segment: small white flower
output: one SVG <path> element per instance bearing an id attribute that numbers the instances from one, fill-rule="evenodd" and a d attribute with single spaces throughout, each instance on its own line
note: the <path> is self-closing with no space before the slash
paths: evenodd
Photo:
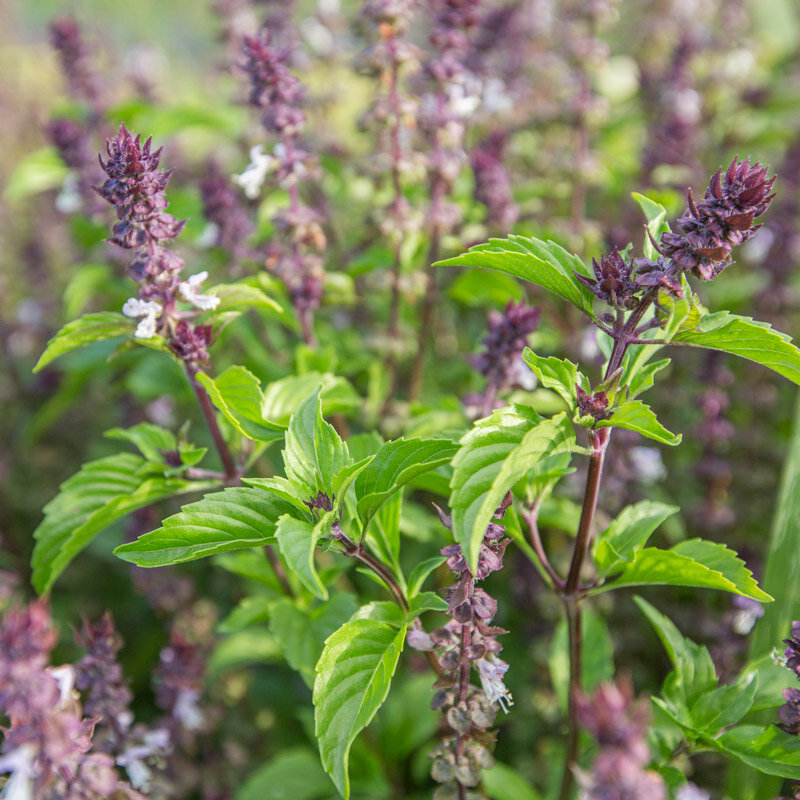
<path id="1" fill-rule="evenodd" d="M 34 763 L 37 753 L 37 747 L 31 743 L 25 743 L 0 758 L 0 773 L 10 772 L 11 776 L 4 787 L 2 794 L 3 800 L 33 800 L 34 770 Z"/>
<path id="2" fill-rule="evenodd" d="M 191 276 L 186 281 L 179 283 L 179 290 L 183 298 L 201 310 L 213 310 L 220 303 L 220 298 L 215 295 L 208 295 L 200 294 L 198 291 L 203 282 L 208 278 L 208 271 L 203 271 Z"/>
<path id="3" fill-rule="evenodd" d="M 173 714 L 182 724 L 187 730 L 197 730 L 201 728 L 204 722 L 204 718 L 198 704 L 200 696 L 199 691 L 192 689 L 181 689 L 178 693 L 177 699 L 173 710 Z"/>
<path id="4" fill-rule="evenodd" d="M 155 301 L 143 301 L 137 298 L 129 298 L 123 306 L 122 313 L 128 317 L 141 320 L 138 325 L 134 333 L 134 337 L 146 339 L 155 336 L 157 320 L 162 311 L 162 305 Z"/>
<path id="5" fill-rule="evenodd" d="M 483 690 L 491 703 L 499 703 L 504 712 L 508 713 L 509 707 L 513 705 L 513 699 L 508 689 L 503 682 L 503 677 L 509 668 L 507 664 L 490 652 L 486 657 L 476 660 L 475 665 L 478 670 Z"/>
<path id="6" fill-rule="evenodd" d="M 155 730 L 146 732 L 141 743 L 132 745 L 117 757 L 116 763 L 126 769 L 132 787 L 147 792 L 153 772 L 146 762 L 146 759 L 162 755 L 167 752 L 170 744 L 169 731 L 160 728 Z"/>
<path id="7" fill-rule="evenodd" d="M 76 676 L 74 667 L 68 664 L 58 667 L 49 669 L 50 674 L 58 683 L 60 695 L 59 702 L 59 707 L 63 709 L 72 699 L 72 692 L 74 685 Z"/>
<path id="8" fill-rule="evenodd" d="M 55 205 L 58 211 L 64 214 L 70 214 L 79 211 L 83 205 L 83 199 L 80 192 L 80 183 L 79 178 L 76 172 L 70 170 L 65 177 L 60 191 L 55 201 Z"/>
<path id="9" fill-rule="evenodd" d="M 279 162 L 274 156 L 263 152 L 263 145 L 257 145 L 250 150 L 250 163 L 242 173 L 232 175 L 232 181 L 242 187 L 246 196 L 250 199 L 255 199 L 259 196 L 261 188 L 268 174 L 276 168 Z"/>

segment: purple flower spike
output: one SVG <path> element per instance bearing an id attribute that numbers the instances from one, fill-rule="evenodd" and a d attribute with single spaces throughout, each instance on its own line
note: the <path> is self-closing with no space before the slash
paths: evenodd
<path id="1" fill-rule="evenodd" d="M 732 248 L 748 240 L 761 227 L 752 223 L 766 211 L 774 196 L 771 192 L 776 178 L 767 178 L 768 168 L 758 163 L 751 165 L 748 157 L 741 164 L 735 158 L 724 173 L 721 168 L 712 177 L 702 203 L 695 203 L 691 190 L 688 194 L 689 209 L 676 222 L 675 231 L 664 233 L 661 240 L 660 250 L 663 255 L 677 264 L 681 270 L 690 270 L 702 280 L 711 280 L 732 263 L 731 254 Z"/>

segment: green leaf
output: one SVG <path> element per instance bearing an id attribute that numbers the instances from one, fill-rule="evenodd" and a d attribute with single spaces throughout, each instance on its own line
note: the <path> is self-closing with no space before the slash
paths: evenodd
<path id="1" fill-rule="evenodd" d="M 613 645 L 607 624 L 602 617 L 588 609 L 583 612 L 583 641 L 582 684 L 585 692 L 591 692 L 602 683 L 614 678 Z M 552 643 L 548 665 L 552 687 L 562 709 L 566 712 L 567 706 L 569 678 L 569 665 L 568 634 L 566 620 L 562 619 L 557 626 Z"/>
<path id="2" fill-rule="evenodd" d="M 327 599 L 328 593 L 316 570 L 314 558 L 317 543 L 323 529 L 330 526 L 332 512 L 327 512 L 316 525 L 295 518 L 290 514 L 284 515 L 279 519 L 275 534 L 282 554 L 292 572 L 298 576 L 305 587 L 319 599 Z"/>
<path id="3" fill-rule="evenodd" d="M 177 441 L 175 436 L 168 430 L 152 423 L 141 423 L 135 426 L 126 429 L 120 428 L 113 428 L 104 433 L 105 437 L 129 442 L 135 446 L 149 462 L 162 463 L 164 451 L 177 450 Z"/>
<path id="4" fill-rule="evenodd" d="M 140 537 L 137 541 L 119 547 L 113 552 L 123 560 L 146 568 L 186 562 L 231 550 L 261 546 L 275 542 L 275 528 L 280 517 L 293 511 L 293 507 L 286 501 L 258 489 L 241 487 L 232 487 L 216 493 L 205 495 L 203 499 L 183 507 L 180 512 L 164 520 L 161 528 Z"/>
<path id="5" fill-rule="evenodd" d="M 470 307 L 503 307 L 512 300 L 517 302 L 523 299 L 525 293 L 519 283 L 512 278 L 502 273 L 487 273 L 482 270 L 468 270 L 461 273 L 452 284 L 449 291 L 450 297 L 455 301 Z"/>
<path id="6" fill-rule="evenodd" d="M 654 379 L 655 375 L 671 363 L 671 359 L 666 358 L 658 361 L 644 364 L 637 370 L 634 373 L 628 385 L 628 396 L 631 400 L 648 390 L 654 385 Z"/>
<path id="7" fill-rule="evenodd" d="M 197 373 L 197 379 L 207 392 L 211 400 L 240 434 L 254 441 L 272 442 L 282 438 L 284 434 L 283 427 L 264 418 L 261 411 L 263 397 L 259 380 L 243 366 L 230 366 L 215 379 L 203 373 Z"/>
<path id="8" fill-rule="evenodd" d="M 361 400 L 352 385 L 345 378 L 328 373 L 308 372 L 301 375 L 289 376 L 270 383 L 264 391 L 261 410 L 265 418 L 282 425 L 287 425 L 292 414 L 296 412 L 301 402 L 311 394 L 317 387 L 321 387 L 322 414 L 327 415 L 349 412 L 360 406 Z"/>
<path id="9" fill-rule="evenodd" d="M 344 798 L 350 795 L 348 764 L 350 748 L 357 734 L 367 726 L 386 698 L 405 638 L 405 627 L 398 632 L 391 626 L 373 620 L 365 619 L 347 622 L 328 638 L 317 666 L 313 697 L 315 709 L 315 725 L 323 766 Z"/>
<path id="10" fill-rule="evenodd" d="M 8 201 L 15 201 L 53 189 L 59 188 L 70 171 L 64 163 L 54 146 L 39 149 L 25 155 L 19 159 L 7 181 L 3 194 Z"/>
<path id="11" fill-rule="evenodd" d="M 673 665 L 677 681 L 674 685 L 679 692 L 684 705 L 691 705 L 701 696 L 716 686 L 718 682 L 714 665 L 708 650 L 683 636 L 671 620 L 659 612 L 641 597 L 634 597 L 634 600 L 656 631 Z"/>
<path id="12" fill-rule="evenodd" d="M 333 499 L 334 480 L 341 470 L 350 463 L 349 453 L 346 445 L 332 426 L 323 419 L 321 407 L 320 387 L 306 398 L 291 417 L 285 439 L 285 448 L 283 454 L 287 477 L 306 486 L 311 497 L 315 497 L 320 491 L 328 495 L 329 499 Z"/>
<path id="13" fill-rule="evenodd" d="M 280 751 L 275 757 L 251 774 L 234 794 L 235 800 L 303 800 L 319 800 L 330 796 L 330 781 L 321 766 L 317 755 L 306 748 L 293 748 Z"/>
<path id="14" fill-rule="evenodd" d="M 85 315 L 78 319 L 66 324 L 49 342 L 45 350 L 32 371 L 38 372 L 57 358 L 73 350 L 95 342 L 131 335 L 135 327 L 134 321 L 119 313 L 113 312 L 99 312 Z"/>
<path id="15" fill-rule="evenodd" d="M 541 796 L 531 787 L 530 783 L 510 767 L 496 761 L 493 767 L 482 772 L 482 781 L 485 791 L 492 800 L 541 800 Z"/>
<path id="16" fill-rule="evenodd" d="M 281 306 L 261 289 L 246 283 L 237 283 L 219 284 L 211 287 L 207 293 L 219 297 L 219 302 L 216 308 L 205 316 L 212 317 L 218 314 L 233 311 L 245 311 L 251 308 L 267 309 L 280 315 L 284 314 Z"/>
<path id="17" fill-rule="evenodd" d="M 83 550 L 97 534 L 132 511 L 173 495 L 207 488 L 213 484 L 205 482 L 191 482 L 152 474 L 150 465 L 135 454 L 122 453 L 85 464 L 78 473 L 61 485 L 59 494 L 43 508 L 45 517 L 33 534 L 36 542 L 32 558 L 33 584 L 38 593 L 49 592 L 56 580 L 75 556 Z"/>
<path id="18" fill-rule="evenodd" d="M 255 624 L 266 622 L 270 619 L 271 609 L 275 602 L 271 597 L 257 595 L 243 598 L 235 608 L 217 625 L 218 633 L 227 634 L 242 630 Z"/>
<path id="19" fill-rule="evenodd" d="M 576 384 L 587 392 L 591 390 L 588 378 L 579 371 L 577 365 L 568 360 L 551 357 L 546 358 L 539 356 L 529 348 L 524 348 L 523 353 L 523 358 L 544 387 L 556 391 L 566 403 L 570 411 L 574 411 L 576 406 Z"/>
<path id="20" fill-rule="evenodd" d="M 358 513 L 365 527 L 383 503 L 395 492 L 415 478 L 440 466 L 449 463 L 458 450 L 458 445 L 447 439 L 438 438 L 428 439 L 400 439 L 384 444 L 356 479 L 355 486 Z"/>
<path id="21" fill-rule="evenodd" d="M 654 242 L 659 243 L 662 233 L 670 230 L 667 220 L 667 212 L 663 205 L 641 194 L 633 192 L 632 197 L 639 205 L 648 221 L 647 228 Z M 658 253 L 652 243 L 649 236 L 645 236 L 643 247 L 643 255 L 650 260 L 657 260 Z"/>
<path id="22" fill-rule="evenodd" d="M 657 419 L 651 408 L 638 400 L 624 401 L 617 408 L 613 409 L 611 417 L 596 424 L 597 428 L 610 427 L 619 427 L 634 431 L 646 437 L 674 447 L 679 444 L 682 438 L 680 434 L 676 435 L 667 430 Z"/>
<path id="23" fill-rule="evenodd" d="M 764 728 L 753 725 L 735 727 L 710 742 L 720 750 L 767 774 L 794 779 L 800 779 L 800 738 L 788 734 L 773 725 Z"/>
<path id="24" fill-rule="evenodd" d="M 413 598 L 420 590 L 425 581 L 429 575 L 446 561 L 445 556 L 435 556 L 424 561 L 417 565 L 410 574 L 408 581 L 408 593 L 410 598 Z"/>
<path id="25" fill-rule="evenodd" d="M 548 474 L 555 465 L 551 457 L 568 452 L 574 443 L 574 434 L 565 412 L 544 421 L 531 409 L 523 406 L 512 405 L 494 412 L 491 416 L 478 422 L 461 440 L 459 450 L 452 462 L 454 470 L 451 482 L 451 506 L 454 538 L 462 547 L 473 574 L 476 570 L 479 551 L 486 529 L 500 503 L 510 489 L 527 476 L 529 481 Z"/>
<path id="26" fill-rule="evenodd" d="M 574 273 L 589 275 L 585 267 L 578 257 L 570 253 L 552 241 L 545 241 L 511 234 L 507 239 L 490 239 L 488 243 L 476 245 L 460 256 L 437 262 L 434 266 L 456 266 L 479 267 L 496 270 L 518 277 L 542 287 L 573 304 L 590 317 L 594 317 L 592 309 L 594 294 L 576 278 Z"/>
<path id="27" fill-rule="evenodd" d="M 645 548 L 638 551 L 631 562 L 625 564 L 619 578 L 598 588 L 596 592 L 636 585 L 660 585 L 689 586 L 722 590 L 768 603 L 773 599 L 760 589 L 747 568 L 734 551 L 728 549 L 725 545 L 697 539 L 693 539 L 681 543 L 669 550 Z"/>
<path id="28" fill-rule="evenodd" d="M 757 673 L 752 672 L 745 675 L 735 684 L 719 687 L 700 697 L 690 709 L 691 725 L 699 732 L 713 736 L 723 729 L 739 722 L 752 707 L 759 685 Z"/>
<path id="29" fill-rule="evenodd" d="M 447 613 L 449 608 L 447 601 L 440 596 L 433 592 L 424 592 L 417 595 L 410 600 L 410 606 L 407 618 L 409 623 L 426 611 L 434 611 L 442 613 Z"/>
<path id="30" fill-rule="evenodd" d="M 800 386 L 800 351 L 791 341 L 791 337 L 774 330 L 766 323 L 755 321 L 750 318 L 723 312 L 702 315 L 695 326 L 682 326 L 674 336 L 671 342 L 721 351 L 740 356 L 769 368 Z"/>
<path id="31" fill-rule="evenodd" d="M 356 599 L 350 594 L 341 592 L 334 595 L 326 602 L 310 610 L 299 608 L 296 602 L 288 598 L 273 602 L 269 630 L 278 643 L 289 666 L 298 672 L 309 687 L 313 688 L 315 673 L 315 666 L 322 652 L 326 638 L 354 615 L 357 610 Z"/>
<path id="32" fill-rule="evenodd" d="M 673 506 L 654 501 L 642 501 L 631 506 L 626 507 L 598 538 L 594 547 L 593 557 L 600 575 L 606 575 L 625 562 L 630 562 L 635 554 L 646 542 L 659 525 L 679 510 L 678 506 Z"/>

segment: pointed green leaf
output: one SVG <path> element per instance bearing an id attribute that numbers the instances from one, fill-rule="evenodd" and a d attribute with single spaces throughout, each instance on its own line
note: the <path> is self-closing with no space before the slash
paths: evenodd
<path id="1" fill-rule="evenodd" d="M 321 387 L 322 413 L 326 415 L 351 412 L 360 406 L 361 400 L 352 385 L 345 378 L 328 373 L 316 372 L 308 372 L 300 375 L 289 376 L 270 383 L 264 391 L 261 410 L 265 418 L 282 425 L 287 425 L 291 416 L 298 408 L 301 402 L 311 394 L 317 387 Z"/>
<path id="2" fill-rule="evenodd" d="M 17 160 L 3 190 L 3 197 L 8 201 L 14 201 L 35 195 L 61 186 L 70 171 L 54 146 L 47 146 L 28 153 Z"/>
<path id="3" fill-rule="evenodd" d="M 620 427 L 637 432 L 646 437 L 674 447 L 679 444 L 682 438 L 680 434 L 676 435 L 667 430 L 658 420 L 651 408 L 638 400 L 631 400 L 622 403 L 612 411 L 612 415 L 609 419 L 598 422 L 596 427 Z"/>
<path id="4" fill-rule="evenodd" d="M 424 561 L 417 565 L 412 571 L 408 580 L 408 591 L 409 597 L 414 597 L 420 590 L 425 581 L 429 575 L 446 561 L 445 556 L 435 556 Z"/>
<path id="5" fill-rule="evenodd" d="M 333 499 L 334 480 L 341 470 L 350 463 L 349 453 L 346 445 L 332 426 L 323 419 L 321 407 L 320 387 L 305 399 L 291 417 L 285 439 L 285 448 L 283 454 L 287 477 L 291 480 L 304 484 L 313 498 L 320 490 Z"/>
<path id="6" fill-rule="evenodd" d="M 523 353 L 523 358 L 545 388 L 552 389 L 562 397 L 570 411 L 574 411 L 576 404 L 576 384 L 586 391 L 590 391 L 589 379 L 579 371 L 577 365 L 568 360 L 551 357 L 546 358 L 539 356 L 529 348 L 524 348 Z"/>
<path id="7" fill-rule="evenodd" d="M 654 241 L 658 244 L 662 233 L 671 230 L 666 220 L 667 212 L 663 205 L 641 194 L 633 192 L 632 197 L 637 202 L 648 221 L 647 228 Z M 650 236 L 645 236 L 643 251 L 645 257 L 651 260 L 656 260 L 658 254 L 650 239 Z"/>
<path id="8" fill-rule="evenodd" d="M 207 293 L 219 298 L 219 302 L 215 309 L 206 315 L 207 318 L 232 311 L 246 311 L 251 308 L 265 309 L 283 316 L 283 310 L 279 303 L 267 295 L 262 289 L 244 282 L 217 284 L 209 289 Z"/>
<path id="9" fill-rule="evenodd" d="M 447 439 L 439 438 L 425 439 L 415 438 L 391 441 L 383 445 L 355 481 L 358 513 L 365 527 L 383 503 L 395 492 L 407 484 L 416 477 L 449 462 L 458 450 L 458 445 Z"/>
<path id="10" fill-rule="evenodd" d="M 594 297 L 591 291 L 576 278 L 574 272 L 588 276 L 586 268 L 577 256 L 570 253 L 554 242 L 514 235 L 504 239 L 490 239 L 488 243 L 476 245 L 460 256 L 437 262 L 434 266 L 457 266 L 480 267 L 497 270 L 518 277 L 542 287 L 573 304 L 589 316 L 593 317 L 592 309 Z"/>
<path id="11" fill-rule="evenodd" d="M 367 619 L 347 622 L 328 638 L 317 666 L 313 697 L 315 709 L 315 727 L 323 766 L 344 798 L 349 798 L 350 790 L 348 763 L 351 745 L 360 731 L 367 726 L 385 700 L 405 638 L 405 626 L 399 632 L 387 624 Z"/>
<path id="12" fill-rule="evenodd" d="M 322 769 L 318 755 L 303 747 L 299 748 L 282 749 L 275 757 L 249 775 L 234 796 L 236 800 L 323 800 L 329 797 L 331 792 L 329 779 Z"/>
<path id="13" fill-rule="evenodd" d="M 625 564 L 619 578 L 599 588 L 597 592 L 633 585 L 661 585 L 690 586 L 722 590 L 768 603 L 773 599 L 759 588 L 751 573 L 733 551 L 722 544 L 696 539 L 683 542 L 669 550 L 646 548 L 639 550 L 632 561 Z"/>
<path id="14" fill-rule="evenodd" d="M 635 398 L 649 389 L 654 385 L 654 379 L 655 375 L 671 363 L 671 359 L 666 358 L 658 361 L 644 364 L 635 372 L 628 385 L 628 395 L 631 400 Z"/>
<path id="15" fill-rule="evenodd" d="M 204 489 L 215 484 L 206 482 L 194 482 L 154 475 L 146 461 L 133 454 L 123 453 L 86 463 L 78 473 L 67 480 L 60 488 L 60 492 L 44 509 L 45 517 L 33 534 L 36 541 L 32 558 L 33 584 L 38 593 L 49 592 L 56 580 L 75 556 L 83 550 L 97 534 L 132 511 L 173 495 Z"/>
<path id="16" fill-rule="evenodd" d="M 751 671 L 734 684 L 719 687 L 700 697 L 689 710 L 693 728 L 699 732 L 713 736 L 723 729 L 739 722 L 750 710 L 753 704 L 759 685 L 757 673 Z"/>
<path id="17" fill-rule="evenodd" d="M 696 325 L 689 326 L 687 321 L 672 338 L 671 342 L 721 351 L 742 357 L 760 364 L 787 378 L 794 383 L 800 385 L 800 351 L 791 341 L 791 337 L 772 329 L 770 325 L 746 317 L 723 312 L 702 315 Z"/>
<path id="18" fill-rule="evenodd" d="M 708 649 L 683 636 L 671 620 L 658 611 L 641 597 L 634 597 L 634 600 L 656 631 L 673 665 L 677 681 L 676 686 L 679 690 L 684 703 L 691 705 L 702 695 L 717 686 L 718 681 L 715 668 Z"/>
<path id="19" fill-rule="evenodd" d="M 273 603 L 269 628 L 270 632 L 278 643 L 289 666 L 300 674 L 305 683 L 312 689 L 315 676 L 315 666 L 322 652 L 325 640 L 332 633 L 351 618 L 357 611 L 357 602 L 351 594 L 340 592 L 335 594 L 326 602 L 310 610 L 298 607 L 295 601 L 285 598 Z"/>
<path id="20" fill-rule="evenodd" d="M 33 372 L 38 372 L 50 363 L 61 356 L 73 350 L 95 342 L 131 335 L 135 328 L 135 322 L 120 313 L 112 312 L 99 312 L 85 315 L 67 324 L 49 341 L 47 346 L 34 368 Z"/>
<path id="21" fill-rule="evenodd" d="M 631 506 L 626 507 L 598 538 L 595 543 L 593 555 L 598 571 L 601 575 L 606 575 L 625 562 L 631 562 L 636 551 L 642 548 L 653 532 L 670 516 L 679 511 L 678 507 L 654 501 L 642 501 Z"/>
<path id="22" fill-rule="evenodd" d="M 149 462 L 159 463 L 163 461 L 163 455 L 165 451 L 177 450 L 177 439 L 169 430 L 150 423 L 141 423 L 127 429 L 119 428 L 110 429 L 104 433 L 105 437 L 129 442 L 135 446 Z"/>
<path id="23" fill-rule="evenodd" d="M 316 570 L 314 559 L 317 542 L 324 529 L 330 526 L 332 512 L 327 512 L 316 525 L 295 518 L 290 514 L 282 516 L 278 522 L 276 536 L 281 552 L 291 571 L 299 577 L 304 586 L 318 598 L 327 599 L 328 593 Z"/>
<path id="24" fill-rule="evenodd" d="M 181 511 L 163 521 L 161 528 L 140 537 L 137 541 L 120 546 L 113 552 L 123 560 L 146 568 L 186 562 L 231 550 L 261 546 L 275 542 L 275 530 L 279 517 L 293 512 L 293 507 L 282 499 L 255 488 L 233 487 L 216 493 L 205 495 L 203 499 L 183 507 Z"/>
<path id="25" fill-rule="evenodd" d="M 217 632 L 224 634 L 230 634 L 244 629 L 256 624 L 265 622 L 270 619 L 272 607 L 276 603 L 273 598 L 261 595 L 244 597 L 238 604 L 217 626 Z"/>
<path id="26" fill-rule="evenodd" d="M 238 432 L 247 438 L 261 442 L 271 442 L 281 439 L 284 433 L 284 427 L 264 418 L 261 411 L 263 397 L 259 380 L 245 368 L 240 366 L 231 366 L 214 379 L 203 373 L 197 373 L 197 380 L 205 389 L 214 405 L 219 409 Z"/>
<path id="27" fill-rule="evenodd" d="M 497 761 L 491 768 L 482 772 L 482 779 L 483 787 L 491 800 L 542 800 L 541 796 L 530 784 L 528 780 L 520 775 L 510 767 Z"/>
<path id="28" fill-rule="evenodd" d="M 454 459 L 450 501 L 454 537 L 462 547 L 471 569 L 475 574 L 480 546 L 488 524 L 506 493 L 525 477 L 532 481 L 539 477 L 563 474 L 563 465 L 552 460 L 563 458 L 574 444 L 574 434 L 565 412 L 544 421 L 531 409 L 523 406 L 512 405 L 497 410 L 488 418 L 481 420 L 461 439 L 460 448 Z"/>
<path id="29" fill-rule="evenodd" d="M 710 742 L 720 750 L 759 770 L 764 773 L 797 780 L 800 779 L 800 738 L 788 734 L 773 725 L 764 728 L 754 725 L 747 725 L 733 728 Z"/>

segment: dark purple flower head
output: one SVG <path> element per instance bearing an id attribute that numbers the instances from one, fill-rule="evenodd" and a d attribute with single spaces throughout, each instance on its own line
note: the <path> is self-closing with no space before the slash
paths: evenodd
<path id="1" fill-rule="evenodd" d="M 786 703 L 779 708 L 777 714 L 780 721 L 777 726 L 791 735 L 800 735 L 800 690 L 790 687 L 783 691 L 783 696 Z"/>
<path id="2" fill-rule="evenodd" d="M 68 17 L 61 17 L 52 21 L 50 25 L 50 37 L 52 45 L 59 55 L 62 68 L 67 79 L 70 92 L 78 99 L 85 101 L 94 106 L 98 102 L 101 92 L 101 87 L 97 76 L 89 65 L 89 52 L 83 40 L 79 26 L 75 19 Z"/>
<path id="3" fill-rule="evenodd" d="M 676 297 L 684 297 L 680 279 L 681 269 L 676 262 L 662 256 L 657 256 L 655 261 L 642 256 L 633 260 L 635 271 L 634 280 L 638 287 L 656 287 L 664 290 Z"/>
<path id="4" fill-rule="evenodd" d="M 161 150 L 152 151 L 150 137 L 142 146 L 140 136 L 134 137 L 123 124 L 115 138 L 107 141 L 107 159 L 99 161 L 108 178 L 101 187 L 96 187 L 97 192 L 114 207 L 119 221 L 113 226 L 113 237 L 108 241 L 123 248 L 139 251 L 129 264 L 129 271 L 134 280 L 148 284 L 141 293 L 142 299 L 158 299 L 167 305 L 171 302 L 178 285 L 177 273 L 183 268 L 183 261 L 177 254 L 162 247 L 159 241 L 177 237 L 185 225 L 185 221 L 179 221 L 165 211 L 168 204 L 164 192 L 172 174 L 158 169 Z"/>
<path id="5" fill-rule="evenodd" d="M 640 290 L 633 278 L 633 264 L 618 251 L 612 251 L 608 255 L 602 256 L 599 264 L 593 258 L 593 268 L 595 276 L 595 280 L 576 272 L 575 275 L 596 297 L 617 308 L 634 309 L 638 302 L 637 292 Z"/>
<path id="6" fill-rule="evenodd" d="M 488 316 L 488 333 L 482 342 L 484 350 L 472 358 L 473 366 L 490 380 L 495 390 L 520 384 L 519 371 L 522 350 L 528 343 L 528 337 L 537 327 L 540 314 L 539 309 L 527 306 L 523 300 L 516 304 L 510 300 L 502 313 L 494 310 Z"/>
<path id="7" fill-rule="evenodd" d="M 577 406 L 580 417 L 588 416 L 592 417 L 596 422 L 610 418 L 611 414 L 608 398 L 605 391 L 600 391 L 590 394 L 577 385 L 576 386 Z"/>
<path id="8" fill-rule="evenodd" d="M 250 91 L 249 102 L 254 106 L 263 110 L 262 122 L 267 130 L 278 135 L 294 135 L 301 130 L 306 120 L 306 116 L 300 107 L 303 96 L 303 91 L 300 82 L 289 70 L 288 65 L 291 53 L 288 48 L 277 47 L 272 44 L 270 32 L 265 30 L 260 36 L 246 36 L 243 40 L 243 52 L 246 58 L 243 68 L 250 79 Z"/>
<path id="9" fill-rule="evenodd" d="M 55 118 L 46 125 L 46 132 L 49 139 L 58 151 L 61 158 L 67 166 L 73 169 L 80 169 L 86 166 L 89 160 L 88 134 L 83 125 L 70 118 Z"/>
<path id="10" fill-rule="evenodd" d="M 251 234 L 253 227 L 245 210 L 240 201 L 240 194 L 233 186 L 227 175 L 223 174 L 216 162 L 211 162 L 208 166 L 205 176 L 199 183 L 204 217 L 215 226 L 214 244 L 234 253 L 240 250 L 244 241 Z"/>
<path id="11" fill-rule="evenodd" d="M 758 163 L 751 165 L 748 157 L 741 164 L 735 158 L 724 173 L 721 168 L 712 177 L 702 202 L 696 205 L 690 189 L 688 196 L 689 209 L 676 222 L 675 231 L 664 233 L 661 240 L 660 252 L 679 266 L 681 270 L 691 270 L 694 275 L 704 280 L 710 280 L 732 263 L 731 254 L 732 248 L 741 244 L 751 237 L 760 226 L 754 226 L 754 220 L 765 212 L 774 196 L 771 192 L 776 177 L 768 178 L 768 168 Z"/>
<path id="12" fill-rule="evenodd" d="M 479 144 L 470 154 L 470 161 L 475 179 L 475 199 L 486 206 L 487 211 L 486 224 L 506 231 L 517 221 L 519 209 L 513 198 L 510 178 L 504 163 L 504 154 L 507 137 L 502 131 L 494 131 L 491 135 Z"/>
<path id="13" fill-rule="evenodd" d="M 169 346 L 182 361 L 204 364 L 208 362 L 208 353 L 207 349 L 211 342 L 212 325 L 202 325 L 192 326 L 187 320 L 180 320 L 175 327 L 175 331 L 169 341 Z"/>

